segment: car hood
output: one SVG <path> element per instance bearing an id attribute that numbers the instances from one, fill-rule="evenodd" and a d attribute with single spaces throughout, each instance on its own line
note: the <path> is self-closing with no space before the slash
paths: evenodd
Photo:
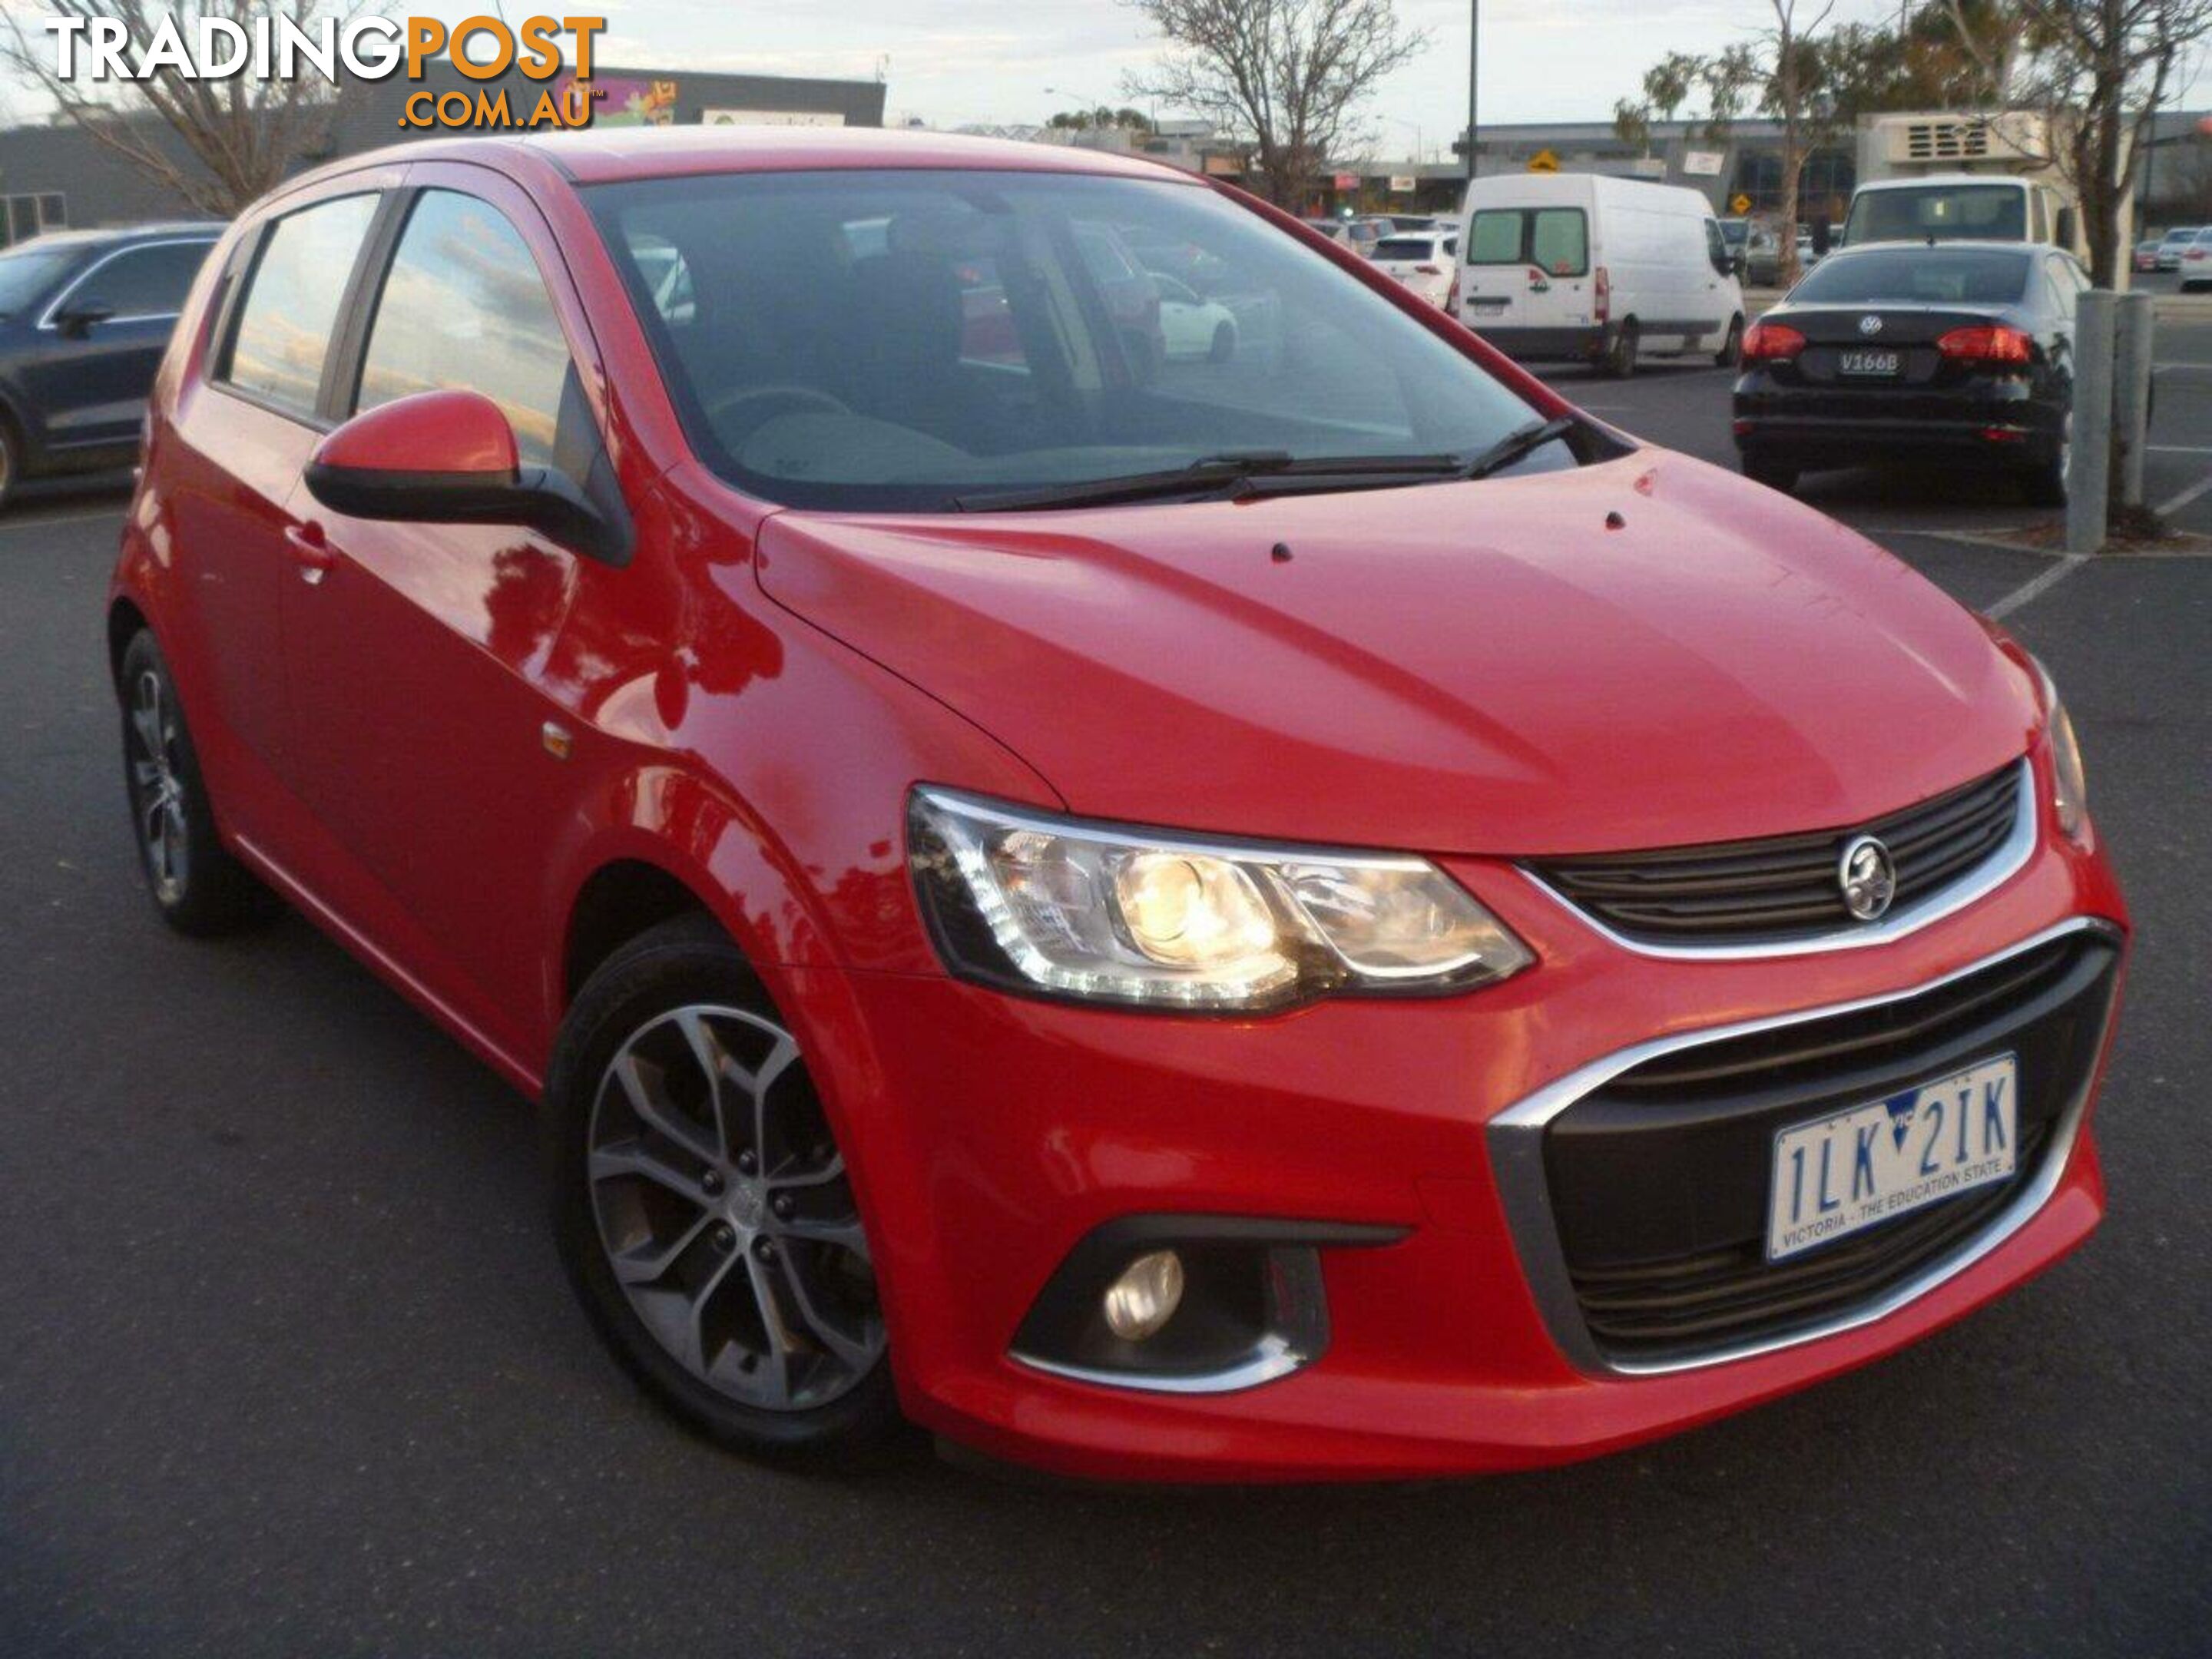
<path id="1" fill-rule="evenodd" d="M 1701 842 L 1838 826 L 1886 813 L 1989 771 L 2023 752 L 2035 714 L 2032 690 L 1973 617 L 1887 552 L 1808 508 L 1688 458 L 1648 450 L 1578 471 L 1357 493 L 952 519 L 776 514 L 762 527 L 757 569 L 770 597 L 952 707 L 1024 757 L 1081 814 L 1243 836 L 1467 854 L 1562 854 Z"/>

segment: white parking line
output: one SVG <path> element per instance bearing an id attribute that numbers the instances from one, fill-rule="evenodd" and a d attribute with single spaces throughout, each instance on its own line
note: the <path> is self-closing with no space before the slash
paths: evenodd
<path id="1" fill-rule="evenodd" d="M 2212 473 L 2206 476 L 2168 500 L 2157 505 L 2154 510 L 2161 517 L 2169 515 L 2212 490 Z"/>
<path id="2" fill-rule="evenodd" d="M 2088 555 L 2068 555 L 2056 564 L 1988 607 L 1984 613 L 1991 621 L 1999 620 L 2042 595 L 2088 562 Z"/>

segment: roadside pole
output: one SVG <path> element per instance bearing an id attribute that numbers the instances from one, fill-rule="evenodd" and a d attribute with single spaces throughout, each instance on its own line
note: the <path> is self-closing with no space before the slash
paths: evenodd
<path id="1" fill-rule="evenodd" d="M 2114 345 L 2118 296 L 2107 290 L 2093 289 L 2079 296 L 2075 338 L 2071 445 L 2068 470 L 2065 544 L 2068 553 L 2083 555 L 2095 553 L 2106 543 L 2108 518 L 2113 416 Z"/>
<path id="2" fill-rule="evenodd" d="M 2152 295 L 2132 290 L 2118 301 L 2113 394 L 2115 422 L 2120 449 L 2119 485 L 2122 507 L 2138 509 L 2143 506 L 2154 353 L 2154 320 Z"/>

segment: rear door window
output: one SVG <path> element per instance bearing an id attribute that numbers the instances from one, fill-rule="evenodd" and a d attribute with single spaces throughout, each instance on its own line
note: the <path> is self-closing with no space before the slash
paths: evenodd
<path id="1" fill-rule="evenodd" d="M 181 310 L 187 294 L 213 243 L 205 240 L 156 244 L 120 251 L 96 266 L 63 297 L 60 306 L 72 309 L 100 308 L 114 321 L 174 318 Z"/>
<path id="2" fill-rule="evenodd" d="M 553 304 L 526 242 L 501 212 L 486 202 L 448 190 L 426 191 L 412 209 L 384 284 L 368 340 L 356 408 L 366 410 L 418 392 L 461 388 L 483 393 L 500 406 L 513 428 L 524 465 L 551 464 L 570 359 Z"/>
<path id="3" fill-rule="evenodd" d="M 350 276 L 376 207 L 377 196 L 362 193 L 319 204 L 280 218 L 268 229 L 246 291 L 221 379 L 257 398 L 303 416 L 313 416 L 330 344 Z"/>
<path id="4" fill-rule="evenodd" d="M 1471 264 L 1534 264 L 1554 277 L 1585 275 L 1589 267 L 1586 214 L 1580 208 L 1485 210 L 1473 216 L 1466 261 Z"/>

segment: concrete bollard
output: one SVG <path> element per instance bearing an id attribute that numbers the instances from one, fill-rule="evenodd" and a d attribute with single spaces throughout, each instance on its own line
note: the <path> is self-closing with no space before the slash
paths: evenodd
<path id="1" fill-rule="evenodd" d="M 2114 422 L 2120 456 L 2118 486 L 2123 507 L 2143 507 L 2154 341 L 2154 301 L 2148 293 L 2130 292 L 2119 298 L 2114 373 Z"/>
<path id="2" fill-rule="evenodd" d="M 2108 521 L 2112 434 L 2114 348 L 2118 296 L 2108 290 L 2093 289 L 2080 295 L 2075 330 L 2070 453 L 2068 465 L 2065 544 L 2068 552 L 2079 555 L 2095 553 L 2105 543 Z"/>

